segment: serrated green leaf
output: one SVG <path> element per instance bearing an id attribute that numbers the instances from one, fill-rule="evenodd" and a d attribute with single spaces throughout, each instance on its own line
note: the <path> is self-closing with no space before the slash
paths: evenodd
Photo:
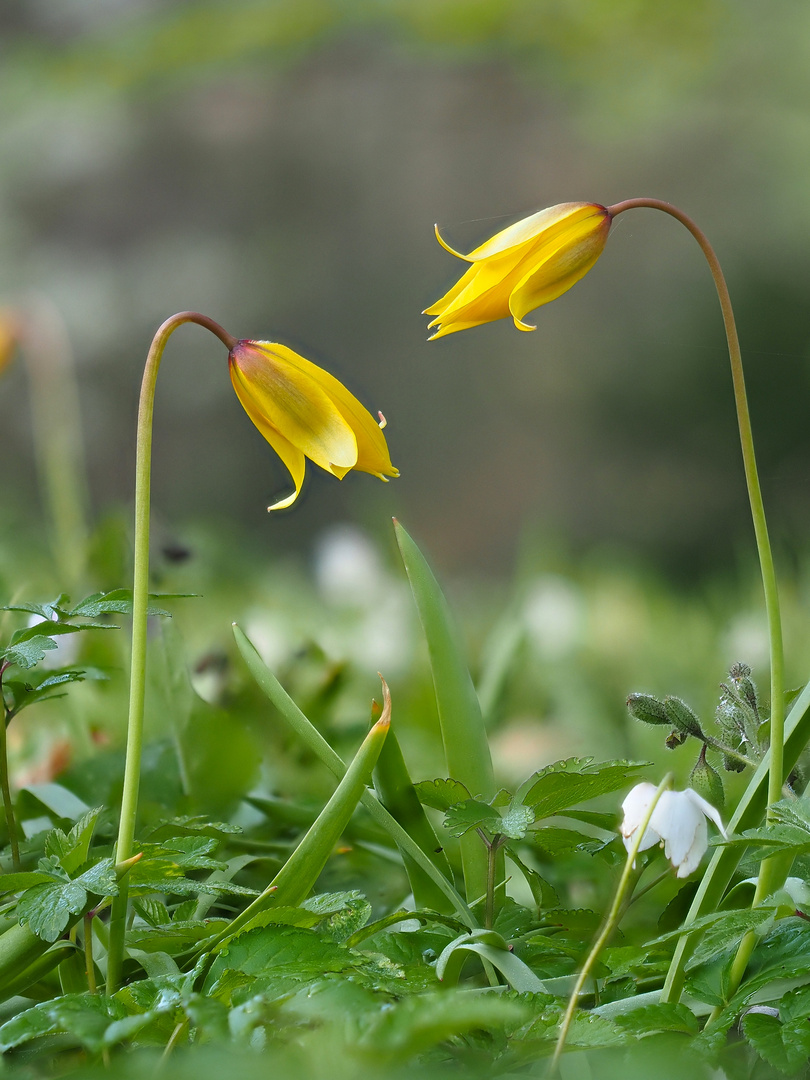
<path id="1" fill-rule="evenodd" d="M 73 608 L 69 610 L 60 611 L 65 618 L 75 618 L 79 617 L 92 618 L 105 614 L 132 614 L 132 591 L 128 589 L 117 589 L 107 592 L 99 592 L 87 597 Z M 189 598 L 195 594 L 150 594 L 149 600 Z M 169 612 L 161 608 L 150 606 L 148 610 L 148 615 L 171 617 Z"/>
<path id="2" fill-rule="evenodd" d="M 148 953 L 162 952 L 171 957 L 184 952 L 227 928 L 227 919 L 211 919 L 170 923 L 160 927 L 135 927 L 127 931 L 126 938 L 127 947 L 144 951 Z"/>
<path id="3" fill-rule="evenodd" d="M 71 915 L 80 913 L 86 902 L 86 891 L 80 884 L 72 882 L 38 884 L 25 892 L 20 899 L 17 906 L 17 914 L 21 922 L 27 923 L 31 931 L 43 940 L 51 942 L 56 940 L 69 924 Z"/>
<path id="4" fill-rule="evenodd" d="M 147 897 L 140 897 L 135 899 L 133 905 L 138 915 L 153 928 L 168 924 L 173 920 L 164 902 Z"/>
<path id="5" fill-rule="evenodd" d="M 778 1006 L 781 1020 L 785 1022 L 810 1018 L 810 986 L 802 986 L 789 991 L 779 1000 Z"/>
<path id="6" fill-rule="evenodd" d="M 9 611 L 18 611 L 38 615 L 45 621 L 53 621 L 54 615 L 58 615 L 58 605 L 67 598 L 63 595 L 52 602 L 40 604 L 27 602 L 0 606 L 0 610 Z"/>
<path id="7" fill-rule="evenodd" d="M 476 827 L 482 827 L 493 833 L 500 831 L 501 815 L 493 808 L 486 803 L 471 799 L 467 799 L 452 806 L 447 810 L 444 821 L 444 826 L 450 836 L 460 837 Z"/>
<path id="8" fill-rule="evenodd" d="M 783 1024 L 778 1017 L 756 1012 L 748 1012 L 743 1017 L 741 1025 L 744 1034 L 753 1047 L 766 1062 L 787 1075 L 794 1076 L 802 1066 L 806 1065 L 810 1052 L 810 1026 L 805 1019 L 793 1020 Z"/>
<path id="9" fill-rule="evenodd" d="M 464 784 L 450 778 L 444 779 L 437 778 L 431 781 L 423 781 L 416 783 L 414 787 L 419 798 L 423 805 L 442 811 L 447 811 L 454 805 L 470 798 L 470 793 Z"/>
<path id="10" fill-rule="evenodd" d="M 463 991 L 448 989 L 439 994 L 431 993 L 409 996 L 378 1012 L 366 1041 L 375 1048 L 377 1054 L 387 1053 L 397 1066 L 406 1054 L 408 1058 L 425 1052 L 449 1039 L 455 1039 L 477 1030 L 489 1032 L 501 1031 L 506 1025 L 518 1025 L 530 1017 L 530 1008 L 522 1001 L 510 1000 L 493 994 L 473 995 Z"/>
<path id="11" fill-rule="evenodd" d="M 37 665 L 45 656 L 48 651 L 54 650 L 59 646 L 53 637 L 39 633 L 33 637 L 28 638 L 6 648 L 1 655 L 8 663 L 13 664 L 22 669 L 28 669 Z"/>
<path id="12" fill-rule="evenodd" d="M 82 1045 L 94 1052 L 104 1047 L 104 1034 L 111 1022 L 126 1015 L 124 1008 L 112 999 L 100 995 L 80 994 L 71 994 L 35 1006 L 21 1013 L 0 1027 L 0 1049 L 6 1051 L 38 1037 L 59 1034 L 70 1034 Z"/>
<path id="13" fill-rule="evenodd" d="M 230 941 L 219 953 L 213 963 L 204 984 L 203 993 L 212 993 L 222 975 L 230 969 L 249 975 L 265 976 L 282 985 L 308 982 L 328 972 L 343 972 L 356 966 L 352 954 L 340 945 L 324 940 L 315 931 L 296 927 L 270 925 L 249 931 Z"/>
<path id="14" fill-rule="evenodd" d="M 16 630 L 12 635 L 10 645 L 15 646 L 28 641 L 34 640 L 41 636 L 53 637 L 62 636 L 79 632 L 83 627 L 71 624 L 47 621 Z"/>
<path id="15" fill-rule="evenodd" d="M 0 893 L 18 892 L 36 885 L 49 883 L 53 881 L 52 875 L 48 873 L 39 871 L 29 871 L 31 872 L 6 873 L 0 874 Z"/>
<path id="16" fill-rule="evenodd" d="M 98 807 L 89 811 L 80 818 L 67 835 L 60 829 L 53 829 L 45 838 L 45 855 L 56 857 L 64 870 L 71 876 L 87 859 L 90 844 L 97 820 L 102 808 Z"/>
<path id="17" fill-rule="evenodd" d="M 592 837 L 576 831 L 552 826 L 548 826 L 533 831 L 528 835 L 528 839 L 550 857 L 554 858 L 580 851 L 590 852 L 595 848 L 601 847 L 604 842 L 596 840 Z"/>
<path id="18" fill-rule="evenodd" d="M 115 864 L 111 858 L 104 858 L 74 879 L 75 883 L 79 884 L 89 892 L 104 897 L 118 895 L 118 880 L 115 869 Z"/>
<path id="19" fill-rule="evenodd" d="M 344 908 L 330 915 L 326 920 L 324 926 L 324 932 L 332 940 L 338 943 L 342 943 L 366 925 L 372 913 L 372 906 L 364 896 L 359 895 L 350 899 Z"/>
<path id="20" fill-rule="evenodd" d="M 670 1031 L 693 1035 L 699 1032 L 700 1026 L 696 1017 L 684 1004 L 664 1003 L 659 1002 L 621 1013 L 612 1018 L 614 1024 L 636 1036 L 640 1036 L 661 1031 Z"/>
<path id="21" fill-rule="evenodd" d="M 580 803 L 621 789 L 643 769 L 647 767 L 647 763 L 637 763 L 621 760 L 594 763 L 590 758 L 572 758 L 557 762 L 538 772 L 521 786 L 517 798 L 526 805 L 534 808 L 537 820 L 558 814 Z"/>

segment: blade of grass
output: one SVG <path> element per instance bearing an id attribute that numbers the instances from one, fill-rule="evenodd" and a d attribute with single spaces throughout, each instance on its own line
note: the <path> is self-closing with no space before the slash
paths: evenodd
<path id="1" fill-rule="evenodd" d="M 492 797 L 495 793 L 495 783 L 488 741 L 479 701 L 463 654 L 448 606 L 438 583 L 422 553 L 407 532 L 395 518 L 394 523 L 397 540 L 427 641 L 448 774 L 465 785 L 473 796 Z M 467 901 L 487 893 L 487 852 L 477 836 L 471 832 L 460 840 Z"/>

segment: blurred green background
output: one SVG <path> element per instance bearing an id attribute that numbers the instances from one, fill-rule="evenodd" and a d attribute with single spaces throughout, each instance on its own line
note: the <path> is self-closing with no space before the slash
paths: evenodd
<path id="1" fill-rule="evenodd" d="M 657 735 L 627 721 L 623 700 L 631 689 L 681 694 L 706 715 L 727 665 L 745 659 L 766 684 L 767 648 L 720 312 L 707 269 L 692 238 L 672 220 L 645 210 L 620 217 L 597 267 L 567 295 L 537 312 L 538 331 L 524 335 L 504 321 L 428 344 L 424 309 L 464 268 L 435 243 L 434 221 L 463 249 L 521 215 L 560 201 L 659 196 L 690 212 L 717 246 L 736 303 L 765 497 L 784 585 L 790 684 L 803 680 L 808 599 L 810 333 L 807 318 L 810 140 L 810 10 L 795 2 L 572 0 L 202 2 L 10 0 L 0 11 L 0 305 L 45 297 L 63 313 L 76 358 L 96 536 L 89 589 L 127 583 L 137 395 L 146 351 L 157 324 L 178 309 L 202 310 L 240 336 L 283 341 L 334 371 L 372 410 L 383 409 L 399 479 L 385 486 L 361 473 L 337 482 L 313 467 L 298 506 L 268 518 L 265 506 L 290 489 L 287 475 L 230 390 L 223 347 L 197 327 L 185 327 L 171 340 L 157 387 L 153 500 L 155 588 L 203 594 L 176 611 L 198 692 L 216 709 L 235 698 L 230 621 L 238 618 L 295 691 L 329 696 L 325 714 L 356 741 L 381 669 L 413 721 L 410 751 L 417 776 L 436 772 L 431 727 L 434 709 L 417 623 L 394 552 L 389 515 L 399 516 L 436 566 L 463 625 L 503 775 L 571 753 L 667 756 Z M 44 596 L 60 585 L 45 555 L 24 362 L 18 356 L 0 382 L 3 524 L 0 566 L 4 595 Z M 124 686 L 118 676 L 109 691 L 92 691 L 83 706 L 120 741 Z"/>
<path id="2" fill-rule="evenodd" d="M 202 309 L 236 334 L 284 341 L 337 373 L 370 408 L 384 410 L 400 480 L 385 487 L 355 474 L 341 484 L 313 470 L 301 506 L 268 520 L 264 506 L 289 488 L 281 465 L 245 417 L 229 386 L 223 349 L 197 328 L 186 328 L 171 341 L 157 391 L 154 504 L 158 521 L 181 540 L 191 519 L 225 521 L 268 551 L 304 546 L 326 522 L 360 521 L 377 533 L 396 512 L 446 570 L 508 574 L 520 533 L 557 538 L 577 551 L 617 546 L 685 579 L 735 560 L 752 546 L 719 311 L 701 255 L 687 233 L 662 215 L 640 210 L 619 220 L 597 268 L 570 293 L 537 313 L 538 332 L 520 335 L 505 321 L 428 345 L 422 310 L 464 269 L 433 240 L 434 220 L 458 246 L 474 243 L 517 216 L 560 201 L 660 196 L 691 212 L 717 246 L 736 302 L 765 488 L 778 548 L 801 549 L 808 522 L 810 331 L 807 322 L 810 131 L 810 12 L 801 2 L 602 0 L 230 0 L 224 3 L 141 0 L 6 0 L 0 14 L 0 301 L 10 303 L 32 289 L 53 299 L 66 318 L 79 366 L 95 510 L 131 500 L 136 400 L 143 360 L 154 328 L 176 309 Z M 24 374 L 19 362 L 4 376 L 0 404 L 4 496 L 25 520 L 38 512 Z"/>

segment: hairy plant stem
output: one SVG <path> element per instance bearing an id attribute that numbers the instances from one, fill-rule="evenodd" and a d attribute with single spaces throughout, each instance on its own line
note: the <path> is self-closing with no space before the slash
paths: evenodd
<path id="1" fill-rule="evenodd" d="M 155 386 L 162 355 L 169 337 L 180 326 L 186 323 L 195 323 L 212 332 L 230 350 L 237 341 L 214 321 L 199 313 L 181 312 L 167 319 L 157 330 L 148 353 L 141 387 L 137 431 L 132 641 L 126 758 L 116 857 L 119 864 L 132 856 L 140 777 L 145 689 L 149 568 L 149 542 L 152 428 Z M 112 903 L 107 979 L 107 994 L 114 994 L 120 980 L 123 960 L 125 924 L 128 901 L 128 887 L 124 878 Z"/>
<path id="2" fill-rule="evenodd" d="M 656 790 L 646 814 L 636 831 L 627 858 L 611 907 L 604 925 L 581 969 L 569 999 L 565 1013 L 562 1019 L 558 1038 L 548 1072 L 553 1073 L 556 1069 L 565 1044 L 581 991 L 602 950 L 618 924 L 625 909 L 625 898 L 633 872 L 638 851 L 656 806 L 661 796 L 672 784 L 672 774 L 667 774 Z"/>
<path id="3" fill-rule="evenodd" d="M 505 839 L 499 834 L 495 834 L 490 842 L 482 829 L 477 829 L 478 834 L 485 846 L 487 853 L 487 863 L 485 909 L 485 920 L 484 925 L 486 929 L 492 929 L 495 917 L 495 894 L 498 863 L 497 854 Z"/>
<path id="4" fill-rule="evenodd" d="M 683 224 L 699 244 L 709 266 L 721 306 L 731 367 L 735 404 L 748 494 L 762 578 L 768 626 L 770 661 L 770 758 L 767 803 L 767 820 L 771 821 L 771 807 L 781 799 L 784 776 L 783 758 L 785 707 L 784 684 L 784 658 L 778 588 L 757 467 L 739 341 L 728 288 L 718 259 L 706 236 L 689 217 L 673 205 L 657 199 L 640 198 L 623 201 L 608 208 L 613 218 L 630 209 L 649 208 L 664 212 Z M 753 903 L 754 907 L 782 884 L 787 871 L 784 860 L 772 856 L 761 863 Z M 731 974 L 731 994 L 739 984 L 755 942 L 755 934 L 749 933 L 742 941 Z"/>
<path id="5" fill-rule="evenodd" d="M 5 706 L 2 688 L 2 681 L 3 675 L 10 663 L 4 661 L 0 667 L 0 703 L 2 703 L 2 717 L 0 717 L 0 790 L 2 794 L 7 828 L 12 857 L 12 864 L 15 871 L 20 870 L 21 866 L 16 821 L 14 815 L 10 789 L 7 744 L 7 727 L 11 717 Z"/>

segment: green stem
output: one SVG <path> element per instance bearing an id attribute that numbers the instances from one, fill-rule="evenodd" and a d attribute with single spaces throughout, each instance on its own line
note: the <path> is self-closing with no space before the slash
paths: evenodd
<path id="1" fill-rule="evenodd" d="M 91 911 L 84 915 L 83 923 L 84 937 L 84 949 L 86 976 L 88 988 L 90 994 L 96 994 L 97 990 L 95 971 L 95 964 L 93 954 L 93 921 L 94 915 Z"/>
<path id="2" fill-rule="evenodd" d="M 0 719 L 0 789 L 2 793 L 8 834 L 12 857 L 12 864 L 15 871 L 19 871 L 21 867 L 16 821 L 14 815 L 10 789 L 7 744 L 7 728 L 10 717 L 5 708 L 2 687 L 2 677 L 8 665 L 7 661 L 0 666 L 0 699 L 3 715 Z"/>
<path id="3" fill-rule="evenodd" d="M 486 847 L 487 857 L 486 891 L 485 908 L 485 929 L 492 929 L 495 916 L 495 890 L 497 871 L 497 854 L 502 844 L 502 837 L 498 834 L 494 835 L 492 841 L 488 840 L 483 831 L 479 829 L 478 833 Z"/>
<path id="4" fill-rule="evenodd" d="M 719 741 L 710 736 L 703 734 L 702 739 L 705 746 L 721 753 L 740 762 L 745 765 L 756 768 L 759 762 L 752 759 Z"/>
<path id="5" fill-rule="evenodd" d="M 657 804 L 663 792 L 671 786 L 673 776 L 668 773 L 656 790 L 645 817 L 637 829 L 609 912 L 604 926 L 596 940 L 578 976 L 570 997 L 561 1025 L 555 1049 L 548 1072 L 553 1073 L 557 1066 L 565 1045 L 580 993 L 603 948 L 620 920 L 623 910 L 624 901 L 633 871 L 639 848 Z"/>
<path id="6" fill-rule="evenodd" d="M 156 380 L 163 352 L 169 337 L 182 324 L 193 322 L 211 331 L 231 350 L 237 341 L 212 319 L 195 312 L 181 312 L 166 320 L 156 332 L 147 357 L 141 389 L 137 433 L 132 642 L 126 758 L 116 858 L 119 863 L 132 856 L 140 777 L 145 689 L 149 568 L 149 542 L 152 424 Z M 124 880 L 113 902 L 110 923 L 110 946 L 108 957 L 107 992 L 111 995 L 119 984 L 123 959 L 125 923 L 129 890 Z"/>
<path id="7" fill-rule="evenodd" d="M 672 205 L 656 199 L 639 198 L 624 201 L 608 208 L 613 217 L 627 210 L 642 207 L 656 209 L 668 214 L 685 226 L 698 243 L 708 263 L 716 288 L 722 311 L 727 340 L 746 481 L 762 578 L 768 625 L 770 656 L 770 762 L 768 779 L 767 820 L 772 820 L 771 807 L 781 799 L 784 776 L 783 763 L 785 706 L 784 683 L 784 660 L 778 588 L 758 474 L 738 336 L 728 288 L 717 257 L 706 236 L 688 216 Z M 784 876 L 782 862 L 774 857 L 761 862 L 754 904 L 778 888 Z M 748 935 L 740 947 L 740 956 L 753 947 L 753 939 L 747 947 Z"/>

